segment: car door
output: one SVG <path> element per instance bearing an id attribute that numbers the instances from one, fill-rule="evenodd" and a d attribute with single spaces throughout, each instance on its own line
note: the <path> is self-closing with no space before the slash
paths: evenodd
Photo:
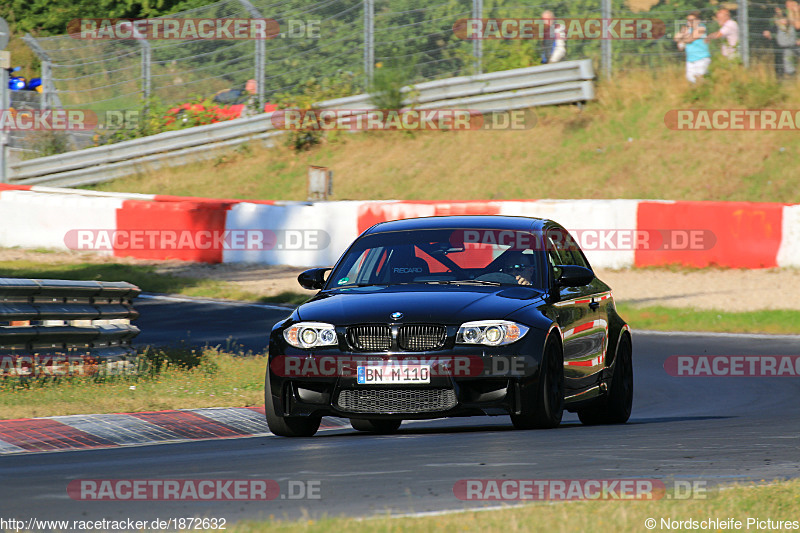
<path id="1" fill-rule="evenodd" d="M 608 344 L 608 325 L 606 311 L 609 294 L 602 291 L 604 284 L 595 278 L 590 284 L 582 287 L 553 287 L 558 293 L 558 301 L 553 304 L 556 310 L 557 320 L 562 330 L 564 341 L 564 368 L 566 388 L 574 390 L 586 388 L 598 380 L 605 363 L 605 357 Z M 549 232 L 547 237 L 548 259 L 552 271 L 551 284 L 559 276 L 558 265 L 574 265 L 590 268 L 589 264 L 575 242 L 563 228 L 556 228 L 557 232 Z"/>

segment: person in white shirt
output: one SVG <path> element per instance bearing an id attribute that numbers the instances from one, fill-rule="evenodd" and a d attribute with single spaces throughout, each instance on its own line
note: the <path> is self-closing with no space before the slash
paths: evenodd
<path id="1" fill-rule="evenodd" d="M 717 11 L 716 15 L 716 19 L 720 26 L 719 30 L 709 35 L 709 39 L 727 39 L 722 45 L 721 54 L 728 59 L 733 59 L 738 57 L 739 28 L 737 22 L 732 19 L 730 11 L 724 8 Z"/>
<path id="2" fill-rule="evenodd" d="M 563 27 L 553 22 L 555 17 L 552 11 L 547 10 L 542 13 L 542 18 L 545 28 L 545 34 L 540 41 L 541 60 L 542 64 L 549 64 L 561 61 L 566 56 L 566 34 Z"/>

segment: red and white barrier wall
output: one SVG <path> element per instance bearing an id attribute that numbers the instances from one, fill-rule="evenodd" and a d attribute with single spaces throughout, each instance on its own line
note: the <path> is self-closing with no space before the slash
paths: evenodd
<path id="1" fill-rule="evenodd" d="M 584 248 L 593 266 L 608 268 L 678 264 L 695 267 L 714 266 L 740 268 L 800 267 L 800 205 L 739 202 L 685 202 L 630 200 L 541 200 L 445 202 L 433 201 L 352 201 L 309 203 L 257 201 L 100 192 L 69 189 L 0 185 L 0 247 L 72 249 L 84 241 L 76 240 L 77 231 L 123 235 L 173 233 L 172 240 L 147 245 L 147 241 L 118 240 L 107 246 L 88 246 L 103 254 L 151 259 L 174 259 L 212 263 L 245 262 L 302 266 L 332 265 L 358 233 L 380 221 L 426 216 L 470 214 L 497 214 L 548 218 L 558 221 L 574 234 L 598 234 L 645 232 L 703 232 L 714 237 L 710 245 L 695 247 L 661 246 L 649 249 L 614 245 L 620 241 L 612 237 L 604 245 Z M 261 244 L 249 241 L 248 234 L 255 232 L 276 237 Z M 174 234 L 199 238 L 180 241 Z"/>

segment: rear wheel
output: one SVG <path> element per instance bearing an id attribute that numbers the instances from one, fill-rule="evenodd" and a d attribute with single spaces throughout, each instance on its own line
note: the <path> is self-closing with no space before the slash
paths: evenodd
<path id="1" fill-rule="evenodd" d="M 577 412 L 581 422 L 586 425 L 609 424 L 624 424 L 629 418 L 632 410 L 633 388 L 632 349 L 630 338 L 626 333 L 620 341 L 608 394 L 600 403 L 592 407 Z"/>
<path id="2" fill-rule="evenodd" d="M 314 435 L 319 428 L 321 421 L 321 417 L 287 417 L 276 414 L 273 398 L 271 392 L 271 387 L 268 375 L 265 382 L 265 410 L 267 423 L 271 432 L 276 435 L 287 437 L 309 437 Z"/>
<path id="3" fill-rule="evenodd" d="M 510 416 L 515 429 L 547 429 L 559 427 L 563 415 L 564 403 L 564 387 L 563 354 L 558 343 L 552 340 L 548 340 L 543 355 L 538 386 L 533 398 L 523 399 L 522 414 Z"/>
<path id="4" fill-rule="evenodd" d="M 390 434 L 396 432 L 399 428 L 401 426 L 402 420 L 387 419 L 350 419 L 350 422 L 353 428 L 359 431 L 382 434 Z"/>

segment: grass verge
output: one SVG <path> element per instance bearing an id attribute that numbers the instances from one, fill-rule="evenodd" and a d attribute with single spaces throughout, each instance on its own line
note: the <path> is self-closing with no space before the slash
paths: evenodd
<path id="1" fill-rule="evenodd" d="M 789 334 L 800 334 L 800 311 L 792 310 L 767 310 L 744 312 L 729 312 L 713 310 L 700 310 L 688 308 L 676 308 L 660 306 L 640 307 L 618 302 L 617 307 L 620 314 L 634 329 L 669 331 L 691 331 L 745 333 Z"/>
<path id="2" fill-rule="evenodd" d="M 790 109 L 800 88 L 800 82 L 777 83 L 771 71 L 762 68 L 744 69 L 724 62 L 714 62 L 714 72 L 699 87 L 690 87 L 681 69 L 628 72 L 597 84 L 597 98 L 580 111 L 574 106 L 536 107 L 537 123 L 528 129 L 509 131 L 449 131 L 341 133 L 327 136 L 319 146 L 299 152 L 284 146 L 268 149 L 255 145 L 233 150 L 212 160 L 148 172 L 95 186 L 97 190 L 249 199 L 306 200 L 308 165 L 326 166 L 347 179 L 334 178 L 334 200 L 494 200 L 552 198 L 614 198 L 734 201 L 800 202 L 796 169 L 800 148 L 800 137 L 793 131 L 692 131 L 668 129 L 664 118 L 670 111 L 681 109 Z"/>
<path id="3" fill-rule="evenodd" d="M 604 501 L 595 501 L 560 503 L 539 503 L 495 511 L 458 513 L 428 517 L 358 519 L 354 518 L 335 518 L 318 520 L 241 522 L 228 529 L 235 533 L 269 531 L 274 532 L 311 533 L 332 531 L 397 533 L 404 532 L 452 531 L 467 532 L 501 532 L 506 533 L 536 531 L 567 532 L 648 531 L 644 522 L 651 517 L 656 520 L 655 531 L 674 530 L 697 530 L 697 527 L 662 527 L 662 519 L 678 521 L 716 519 L 723 521 L 730 517 L 742 522 L 741 530 L 766 530 L 753 524 L 746 528 L 748 518 L 765 521 L 770 518 L 773 522 L 780 520 L 794 522 L 788 526 L 771 530 L 790 530 L 797 527 L 797 502 L 800 497 L 800 479 L 767 485 L 739 485 L 729 488 L 706 500 Z"/>
<path id="4" fill-rule="evenodd" d="M 145 371 L 136 375 L 96 376 L 68 376 L 57 378 L 22 379 L 17 376 L 0 377 L 0 418 L 8 419 L 93 413 L 112 413 L 212 407 L 242 407 L 264 405 L 263 391 L 267 357 L 260 355 L 245 357 L 212 349 L 196 351 L 192 349 L 173 348 L 159 351 L 147 360 L 152 364 Z"/>

